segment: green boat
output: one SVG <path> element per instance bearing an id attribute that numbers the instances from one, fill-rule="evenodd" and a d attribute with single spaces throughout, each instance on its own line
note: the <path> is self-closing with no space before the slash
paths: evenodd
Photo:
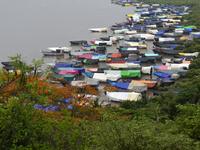
<path id="1" fill-rule="evenodd" d="M 52 79 L 60 79 L 64 78 L 64 80 L 69 81 L 73 81 L 76 77 L 76 75 L 68 75 L 58 74 L 54 74 L 49 78 Z"/>
<path id="2" fill-rule="evenodd" d="M 121 70 L 121 77 L 124 78 L 136 77 L 140 78 L 141 76 L 141 71 L 139 70 Z"/>

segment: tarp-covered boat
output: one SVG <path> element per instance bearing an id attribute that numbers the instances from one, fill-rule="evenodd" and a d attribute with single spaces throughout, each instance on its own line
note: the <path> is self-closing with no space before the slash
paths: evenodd
<path id="1" fill-rule="evenodd" d="M 156 70 L 156 72 L 161 73 L 167 73 L 174 74 L 178 74 L 181 76 L 179 77 L 184 77 L 186 72 L 189 70 Z"/>
<path id="2" fill-rule="evenodd" d="M 85 72 L 85 75 L 90 78 L 94 79 L 101 82 L 113 81 L 117 81 L 122 77 L 119 75 L 107 74 L 103 73 L 99 73 Z"/>
<path id="3" fill-rule="evenodd" d="M 53 74 L 53 76 L 52 74 L 50 78 L 53 79 L 57 79 L 62 80 L 64 77 L 64 80 L 71 81 L 73 81 L 76 77 L 76 75 L 69 75 L 57 74 Z"/>
<path id="4" fill-rule="evenodd" d="M 162 79 L 174 79 L 172 78 L 177 79 L 181 76 L 179 74 L 167 73 L 156 73 L 158 72 L 154 73 L 153 74 L 161 78 Z"/>
<path id="5" fill-rule="evenodd" d="M 110 63 L 108 64 L 107 62 L 107 66 L 111 67 L 113 69 L 126 68 L 136 68 L 140 67 L 140 64 L 136 63 L 138 64 L 134 63 L 119 63 L 121 64 L 117 63 Z"/>
<path id="6" fill-rule="evenodd" d="M 139 83 L 146 84 L 148 88 L 152 88 L 156 87 L 158 82 L 157 81 L 153 81 L 141 80 L 132 80 L 131 83 Z"/>
<path id="7" fill-rule="evenodd" d="M 123 101 L 128 100 L 132 101 L 136 101 L 140 99 L 141 99 L 142 95 L 140 93 L 130 92 L 107 92 L 107 94 L 106 94 L 109 99 L 109 100 L 122 102 Z"/>
<path id="8" fill-rule="evenodd" d="M 108 74 L 119 75 L 123 78 L 127 78 L 136 77 L 140 78 L 141 76 L 141 70 L 104 70 L 104 73 Z"/>
<path id="9" fill-rule="evenodd" d="M 87 80 L 85 81 L 61 81 L 61 83 L 64 87 L 66 84 L 71 84 L 73 86 L 81 87 L 85 86 L 98 87 L 99 85 L 99 81 L 91 80 Z"/>
<path id="10" fill-rule="evenodd" d="M 73 67 L 73 64 L 71 63 L 48 63 L 46 64 L 52 67 L 52 68 L 56 68 L 69 67 Z"/>
<path id="11" fill-rule="evenodd" d="M 65 67 L 67 68 L 63 67 L 59 67 L 61 68 L 57 68 L 55 69 L 60 71 L 61 70 L 77 70 L 79 74 L 81 74 L 85 72 L 85 68 L 69 68 Z"/>
<path id="12" fill-rule="evenodd" d="M 139 93 L 143 92 L 147 90 L 147 85 L 139 82 L 132 83 L 120 82 L 110 82 L 109 84 L 114 86 L 120 89 L 127 90 L 131 92 L 133 91 L 134 92 L 138 92 Z"/>

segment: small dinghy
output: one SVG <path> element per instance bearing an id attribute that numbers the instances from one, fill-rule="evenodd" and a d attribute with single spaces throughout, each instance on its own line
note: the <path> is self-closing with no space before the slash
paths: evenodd
<path id="1" fill-rule="evenodd" d="M 109 100 L 114 101 L 122 102 L 123 101 L 128 100 L 132 101 L 136 101 L 142 98 L 142 97 L 141 93 L 129 92 L 107 92 L 106 94 Z"/>
<path id="2" fill-rule="evenodd" d="M 101 46 L 99 45 L 104 45 L 111 46 L 113 44 L 112 41 L 89 41 L 93 44 L 97 45 Z"/>
<path id="3" fill-rule="evenodd" d="M 141 93 L 147 90 L 147 85 L 145 84 L 143 84 L 139 82 L 135 83 L 137 82 L 133 83 L 119 82 L 109 82 L 109 84 L 114 86 L 120 89 L 126 90 L 130 92 L 136 92 Z"/>
<path id="4" fill-rule="evenodd" d="M 72 49 L 71 47 L 48 47 L 48 50 L 50 50 L 54 52 L 56 52 L 60 50 L 61 51 L 65 53 L 67 53 L 73 50 Z"/>
<path id="5" fill-rule="evenodd" d="M 77 45 L 81 44 L 82 45 L 87 44 L 87 41 L 85 40 L 81 40 L 79 41 L 68 41 L 73 45 Z"/>
<path id="6" fill-rule="evenodd" d="M 39 51 L 45 56 L 64 56 L 64 54 L 60 49 L 58 53 L 58 51 L 54 52 L 44 51 Z"/>
<path id="7" fill-rule="evenodd" d="M 107 28 L 105 27 L 103 28 L 90 28 L 89 30 L 92 32 L 107 32 Z"/>
<path id="8" fill-rule="evenodd" d="M 105 82 L 110 81 L 108 82 L 113 81 L 117 81 L 122 78 L 121 77 L 120 75 L 116 75 L 101 73 L 95 73 L 89 72 L 85 72 L 85 75 L 90 78 L 94 79 L 101 82 Z"/>

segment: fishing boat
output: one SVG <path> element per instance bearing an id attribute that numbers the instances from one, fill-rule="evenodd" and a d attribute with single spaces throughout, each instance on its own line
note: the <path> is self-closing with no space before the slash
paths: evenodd
<path id="1" fill-rule="evenodd" d="M 42 51 L 39 52 L 43 53 L 44 56 L 64 56 L 64 54 L 60 49 L 60 52 L 56 52 Z"/>
<path id="2" fill-rule="evenodd" d="M 105 28 L 90 28 L 89 30 L 92 32 L 107 32 L 107 27 L 103 27 Z"/>
<path id="3" fill-rule="evenodd" d="M 62 51 L 62 52 L 67 53 L 73 50 L 72 49 L 71 47 L 49 47 L 46 49 L 53 51 L 53 52 Z"/>
<path id="4" fill-rule="evenodd" d="M 79 44 L 83 45 L 88 43 L 87 42 L 86 40 L 81 40 L 79 41 L 68 41 L 73 45 L 81 45 Z"/>
<path id="5" fill-rule="evenodd" d="M 93 44 L 98 45 L 104 45 L 111 46 L 113 44 L 112 41 L 89 41 Z"/>

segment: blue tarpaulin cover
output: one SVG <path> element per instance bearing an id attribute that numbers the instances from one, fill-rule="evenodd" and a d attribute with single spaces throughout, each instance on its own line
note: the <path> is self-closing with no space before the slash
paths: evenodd
<path id="1" fill-rule="evenodd" d="M 130 83 L 126 83 L 120 82 L 119 83 L 115 82 L 110 82 L 109 84 L 119 88 L 119 89 L 123 89 L 127 90 L 129 86 Z"/>
<path id="2" fill-rule="evenodd" d="M 69 63 L 62 63 L 64 64 L 59 63 L 55 63 L 55 64 L 54 68 L 59 67 L 57 68 L 62 67 L 73 67 L 73 64 Z"/>

